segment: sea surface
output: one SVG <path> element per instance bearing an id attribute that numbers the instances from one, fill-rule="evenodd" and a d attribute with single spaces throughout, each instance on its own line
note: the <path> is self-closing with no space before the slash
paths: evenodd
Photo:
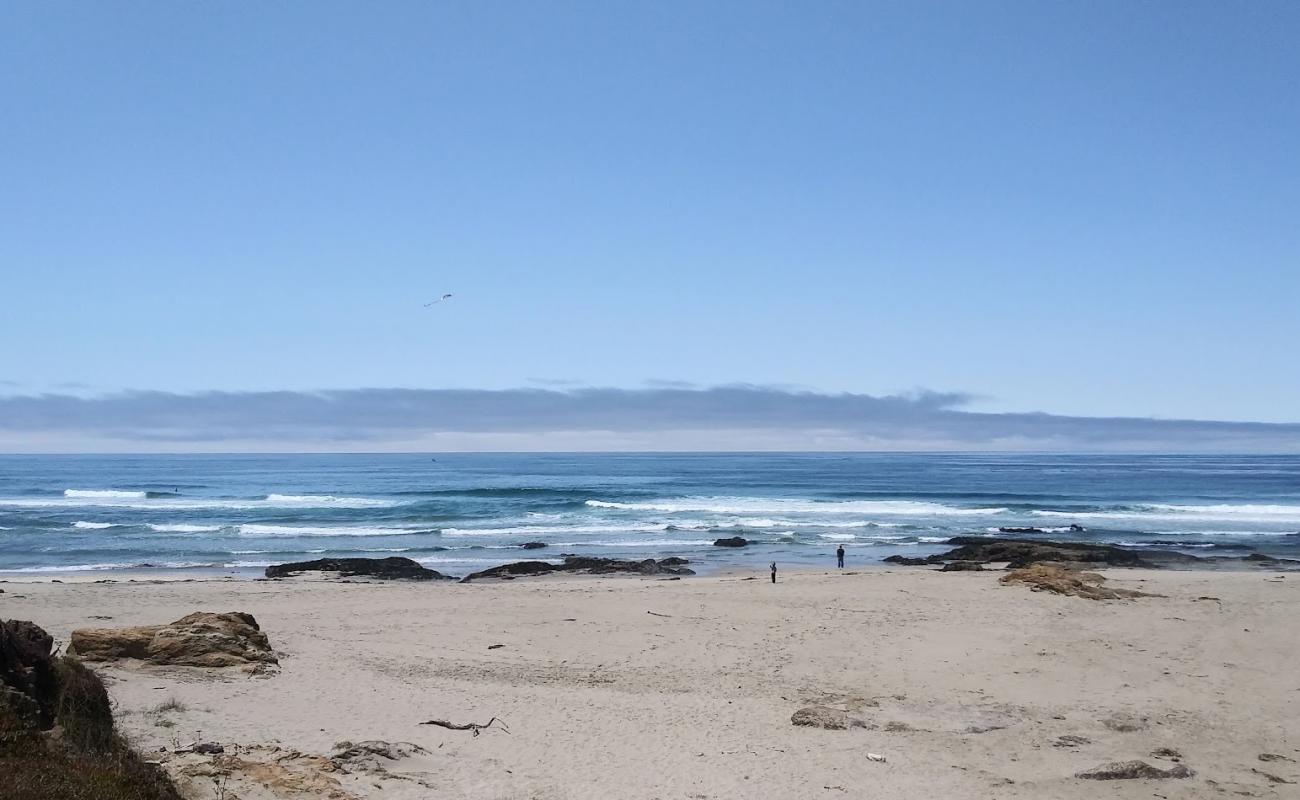
<path id="1" fill-rule="evenodd" d="M 1300 456 L 1126 456 L 871 454 L 388 454 L 345 455 L 0 456 L 0 572 L 45 573 L 138 569 L 213 570 L 252 576 L 269 564 L 324 557 L 403 555 L 453 576 L 524 558 L 557 559 L 562 552 L 625 558 L 683 556 L 699 571 L 742 565 L 828 566 L 837 544 L 846 546 L 849 566 L 869 566 L 892 554 L 923 555 L 941 551 L 953 535 L 999 535 L 999 527 L 1033 527 L 1043 531 L 1022 536 L 1107 542 L 1205 555 L 1300 555 Z M 714 547 L 714 539 L 739 535 L 754 542 L 744 550 Z M 546 542 L 546 549 L 522 551 L 521 542 Z"/>

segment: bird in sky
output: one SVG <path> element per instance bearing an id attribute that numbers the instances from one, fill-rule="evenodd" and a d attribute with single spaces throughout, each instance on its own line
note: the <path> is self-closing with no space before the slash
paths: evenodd
<path id="1" fill-rule="evenodd" d="M 453 297 L 453 294 L 447 293 L 436 299 L 424 304 L 424 307 L 429 307 L 436 304 L 440 303 Z"/>

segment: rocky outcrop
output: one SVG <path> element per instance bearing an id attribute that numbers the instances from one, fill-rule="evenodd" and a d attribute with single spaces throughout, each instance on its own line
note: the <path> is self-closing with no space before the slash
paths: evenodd
<path id="1" fill-rule="evenodd" d="M 806 727 L 814 727 L 829 730 L 846 730 L 852 728 L 868 728 L 869 726 L 865 721 L 852 716 L 846 711 L 822 705 L 815 705 L 798 709 L 791 717 L 792 725 Z"/>
<path id="2" fill-rule="evenodd" d="M 984 566 L 980 563 L 971 561 L 954 561 L 944 565 L 940 571 L 980 571 L 984 570 Z"/>
<path id="3" fill-rule="evenodd" d="M 461 579 L 463 583 L 485 578 L 510 579 L 523 576 L 542 575 L 559 572 L 566 573 L 599 575 L 608 574 L 675 575 L 694 575 L 694 571 L 682 565 L 689 562 L 685 559 L 672 557 L 658 561 L 651 559 L 636 561 L 567 555 L 561 563 L 534 561 L 513 562 L 473 573 Z"/>
<path id="4" fill-rule="evenodd" d="M 543 542 L 534 541 L 530 542 L 525 542 L 518 545 L 522 549 L 530 550 L 535 549 L 540 549 L 548 547 L 547 543 Z"/>
<path id="5" fill-rule="evenodd" d="M 53 725 L 59 693 L 59 679 L 56 659 L 52 656 L 53 638 L 41 628 L 30 621 L 12 620 L 0 620 L 0 712 L 10 712 L 22 725 L 45 731 Z"/>
<path id="6" fill-rule="evenodd" d="M 1093 780 L 1163 779 L 1180 779 L 1192 777 L 1196 772 L 1182 764 L 1178 764 L 1167 770 L 1156 767 L 1139 760 L 1121 762 L 1111 762 L 1076 774 L 1077 778 Z"/>
<path id="7" fill-rule="evenodd" d="M 728 547 L 737 548 L 744 547 L 750 544 L 749 540 L 739 536 L 732 536 L 734 537 L 720 538 L 715 540 L 712 545 L 719 547 Z"/>
<path id="8" fill-rule="evenodd" d="M 403 557 L 381 558 L 330 558 L 268 566 L 265 571 L 266 578 L 291 577 L 304 571 L 337 573 L 342 577 L 353 577 L 362 576 L 383 579 L 427 580 L 451 579 L 450 577 L 425 567 L 411 559 Z"/>
<path id="9" fill-rule="evenodd" d="M 894 555 L 883 558 L 883 562 L 902 565 L 913 566 L 933 565 L 943 563 L 942 558 L 938 556 L 932 556 L 923 558 L 917 557 L 911 557 L 900 555 Z"/>
<path id="10" fill-rule="evenodd" d="M 1152 596 L 1146 593 L 1134 590 L 1105 587 L 1101 585 L 1105 579 L 1100 574 L 1070 569 L 1059 565 L 1035 564 L 1028 567 L 1011 571 L 1000 578 L 1002 584 L 1021 583 L 1027 585 L 1034 591 L 1045 591 L 1097 600 L 1121 599 Z"/>
<path id="11" fill-rule="evenodd" d="M 1156 568 L 1163 565 L 1197 563 L 1200 558 L 1175 552 L 1136 551 L 1110 545 L 1076 542 L 1037 541 L 969 536 L 960 536 L 949 539 L 949 544 L 960 545 L 955 549 L 947 552 L 938 557 L 945 561 L 958 560 L 985 562 L 1009 562 L 1010 568 L 1018 568 L 1041 562 L 1101 564 L 1112 566 Z"/>
<path id="12" fill-rule="evenodd" d="M 210 667 L 243 667 L 255 672 L 278 663 L 267 638 L 251 615 L 239 612 L 218 613 L 196 612 L 167 625 L 120 628 L 86 628 L 73 631 L 68 653 L 86 661 L 113 661 L 123 659 L 134 659 L 155 665 Z"/>

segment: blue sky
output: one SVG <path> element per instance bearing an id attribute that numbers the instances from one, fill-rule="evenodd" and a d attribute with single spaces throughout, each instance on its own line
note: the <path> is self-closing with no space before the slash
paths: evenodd
<path id="1" fill-rule="evenodd" d="M 1300 419 L 1300 223 L 1300 4 L 1288 3 L 197 3 L 9 3 L 0 8 L 0 381 L 0 394 L 310 390 L 366 388 L 646 387 L 648 381 L 756 385 L 885 396 L 922 388 L 975 396 L 967 410 L 1283 422 Z M 447 291 L 456 297 L 429 310 L 422 303 Z"/>

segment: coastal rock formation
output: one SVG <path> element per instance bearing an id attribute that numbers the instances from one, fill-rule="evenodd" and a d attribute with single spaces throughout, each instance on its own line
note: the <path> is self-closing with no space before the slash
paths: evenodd
<path id="1" fill-rule="evenodd" d="M 750 542 L 746 539 L 739 536 L 732 536 L 734 537 L 720 538 L 715 540 L 712 545 L 719 547 L 729 547 L 738 548 L 747 546 Z"/>
<path id="2" fill-rule="evenodd" d="M 56 662 L 52 654 L 53 638 L 41 628 L 30 621 L 12 620 L 0 620 L 0 714 L 11 713 L 21 724 L 45 731 L 53 725 L 58 698 L 59 681 Z"/>
<path id="3" fill-rule="evenodd" d="M 518 546 L 522 549 L 539 549 L 548 547 L 547 543 L 543 542 L 532 541 L 522 543 Z"/>
<path id="4" fill-rule="evenodd" d="M 1134 760 L 1123 762 L 1112 762 L 1077 773 L 1076 778 L 1095 780 L 1160 779 L 1179 779 L 1192 777 L 1196 772 L 1182 764 L 1178 764 L 1167 770 L 1161 769 L 1140 760 Z"/>
<path id="5" fill-rule="evenodd" d="M 267 638 L 251 615 L 240 612 L 217 613 L 196 612 L 167 625 L 99 629 L 89 628 L 73 630 L 68 653 L 87 661 L 111 661 L 121 659 L 137 659 L 150 664 L 207 667 L 226 667 L 237 666 L 255 669 L 278 664 Z"/>
<path id="6" fill-rule="evenodd" d="M 681 565 L 688 563 L 686 559 L 671 557 L 658 561 L 651 559 L 637 561 L 567 555 L 560 564 L 540 561 L 513 562 L 473 573 L 462 578 L 461 583 L 484 578 L 500 578 L 507 579 L 530 575 L 542 575 L 558 572 L 597 575 L 601 574 L 682 575 L 694 575 L 694 571 Z"/>
<path id="7" fill-rule="evenodd" d="M 981 563 L 969 561 L 954 561 L 944 565 L 940 571 L 981 571 L 985 569 Z"/>
<path id="8" fill-rule="evenodd" d="M 1134 590 L 1111 588 L 1101 586 L 1105 579 L 1097 573 L 1080 571 L 1053 564 L 1035 564 L 1028 567 L 1011 571 L 1000 578 L 1002 584 L 1021 583 L 1028 585 L 1033 591 L 1046 591 L 1098 600 L 1134 598 L 1153 595 Z"/>
<path id="9" fill-rule="evenodd" d="M 828 730 L 846 730 L 852 728 L 869 728 L 868 724 L 864 721 L 851 715 L 846 711 L 822 705 L 815 705 L 798 709 L 791 717 L 792 724 L 796 726 L 821 728 Z"/>
<path id="10" fill-rule="evenodd" d="M 1153 568 L 1172 563 L 1188 564 L 1200 561 L 1197 557 L 1175 552 L 1139 552 L 1110 545 L 1076 542 L 1037 541 L 969 536 L 960 536 L 951 538 L 948 543 L 960 546 L 941 555 L 942 561 L 959 560 L 985 562 L 1008 562 L 1011 568 L 1022 568 L 1038 562 L 1055 562 L 1101 564 L 1116 566 Z"/>
<path id="11" fill-rule="evenodd" d="M 289 577 L 305 571 L 326 572 L 336 572 L 342 577 L 364 576 L 385 579 L 429 580 L 450 579 L 450 577 L 425 567 L 411 559 L 403 557 L 381 558 L 330 558 L 273 565 L 266 568 L 265 573 L 267 578 Z"/>
<path id="12" fill-rule="evenodd" d="M 883 562 L 910 566 L 918 566 L 940 564 L 944 562 L 940 556 L 931 556 L 923 558 L 898 555 L 893 555 L 882 559 Z"/>

